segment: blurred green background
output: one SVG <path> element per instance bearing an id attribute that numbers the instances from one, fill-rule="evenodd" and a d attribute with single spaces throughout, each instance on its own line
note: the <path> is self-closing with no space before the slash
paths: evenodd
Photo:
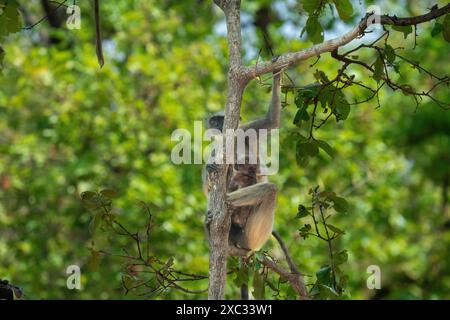
<path id="1" fill-rule="evenodd" d="M 89 225 L 91 214 L 81 205 L 79 193 L 109 187 L 121 194 L 114 203 L 121 220 L 133 229 L 145 224 L 145 217 L 138 204 L 140 200 L 150 203 L 157 224 L 152 237 L 152 251 L 164 260 L 174 256 L 177 268 L 193 273 L 208 274 L 208 250 L 204 235 L 203 223 L 206 201 L 201 189 L 201 165 L 174 165 L 170 160 L 172 131 L 178 128 L 193 130 L 193 121 L 224 107 L 227 63 L 223 15 L 210 1 L 101 1 L 101 11 L 105 66 L 99 69 L 95 53 L 92 1 L 78 1 L 82 15 L 81 30 L 67 30 L 65 23 L 51 28 L 47 20 L 32 29 L 9 36 L 2 46 L 6 52 L 0 90 L 0 276 L 23 288 L 28 299 L 109 299 L 136 298 L 124 295 L 120 287 L 122 264 L 112 258 L 103 258 L 96 270 L 86 269 L 90 242 Z M 308 203 L 308 188 L 320 185 L 346 197 L 353 207 L 349 214 L 335 218 L 346 233 L 338 244 L 349 251 L 349 262 L 343 267 L 349 276 L 348 291 L 352 299 L 450 299 L 450 213 L 448 201 L 450 170 L 450 113 L 425 99 L 417 109 L 413 98 L 387 89 L 380 93 L 380 109 L 375 101 L 352 107 L 348 120 L 338 123 L 331 121 L 317 131 L 316 136 L 328 142 L 337 152 L 333 159 L 321 154 L 306 167 L 299 167 L 295 160 L 295 150 L 288 139 L 296 109 L 290 94 L 282 114 L 280 173 L 270 178 L 279 188 L 275 227 L 285 239 L 301 271 L 310 276 L 327 260 L 326 247 L 316 239 L 304 240 L 298 236 L 299 221 L 294 219 L 299 203 Z M 246 63 L 252 63 L 265 45 L 264 32 L 276 54 L 311 46 L 311 42 L 300 34 L 306 20 L 297 1 L 262 1 L 243 1 L 242 14 L 243 36 Z M 401 54 L 422 63 L 424 67 L 440 75 L 449 75 L 450 46 L 440 37 L 431 37 L 432 22 L 418 27 L 417 48 L 411 33 L 405 41 L 401 33 L 391 35 L 392 47 L 405 47 Z M 325 54 L 313 68 L 314 58 L 289 70 L 289 75 L 298 87 L 314 82 L 313 72 L 318 68 L 334 78 L 340 64 Z M 265 112 L 270 96 L 267 87 L 253 80 L 245 92 L 242 116 L 245 122 Z M 404 16 L 421 14 L 433 5 L 434 1 L 378 1 L 382 11 Z M 327 39 L 346 31 L 358 21 L 361 13 L 345 24 L 329 14 L 323 17 Z M 74 263 L 82 269 L 82 290 L 67 290 L 65 269 Z M 400 75 L 416 88 L 427 88 L 430 84 L 425 75 L 405 65 Z M 367 290 L 368 265 L 379 265 L 382 273 L 382 290 Z M 44 15 L 40 1 L 26 1 L 22 15 L 32 23 Z M 207 296 L 168 291 L 161 298 L 203 298 Z M 450 102 L 450 92 L 445 87 L 438 93 L 441 100 Z M 265 247 L 276 255 L 279 248 L 273 239 Z M 236 297 L 237 290 L 229 280 L 228 298 Z M 354 89 L 348 100 L 360 100 L 362 94 Z M 206 288 L 204 281 L 190 285 L 193 289 Z M 354 1 L 354 12 L 362 12 L 362 3 Z M 360 80 L 368 76 L 355 68 L 354 72 Z M 270 59 L 270 53 L 263 49 L 261 58 Z M 368 52 L 366 60 L 375 59 Z"/>

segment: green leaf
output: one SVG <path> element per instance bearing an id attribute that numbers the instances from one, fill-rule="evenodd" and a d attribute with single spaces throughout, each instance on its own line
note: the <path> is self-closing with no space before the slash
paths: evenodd
<path id="1" fill-rule="evenodd" d="M 393 48 L 393 47 L 388 44 L 385 44 L 384 52 L 386 57 L 386 60 L 392 65 L 394 62 L 396 58 L 394 49 Z"/>
<path id="2" fill-rule="evenodd" d="M 396 63 L 393 63 L 392 66 L 395 72 L 398 73 L 400 72 L 400 65 L 397 61 Z"/>
<path id="3" fill-rule="evenodd" d="M 89 225 L 89 232 L 91 235 L 94 234 L 101 224 L 102 220 L 103 222 L 103 217 L 102 213 L 95 213 Z"/>
<path id="4" fill-rule="evenodd" d="M 310 214 L 306 207 L 303 205 L 299 205 L 298 207 L 298 211 L 296 217 L 294 217 L 298 219 L 308 216 Z"/>
<path id="5" fill-rule="evenodd" d="M 319 292 L 320 288 L 319 285 L 316 285 L 314 284 L 310 292 L 311 296 L 314 296 L 312 297 L 319 295 L 320 291 Z"/>
<path id="6" fill-rule="evenodd" d="M 335 98 L 335 102 L 334 100 L 335 107 L 333 111 L 335 113 L 337 120 L 343 120 L 347 119 L 350 112 L 350 106 L 344 95 L 341 90 L 336 93 Z"/>
<path id="7" fill-rule="evenodd" d="M 11 33 L 15 33 L 21 30 L 21 19 L 19 9 L 19 4 L 14 0 L 7 0 L 3 11 L 0 15 L 0 38 L 6 36 Z"/>
<path id="8" fill-rule="evenodd" d="M 308 238 L 309 234 L 308 234 L 311 229 L 312 228 L 310 224 L 304 224 L 304 226 L 299 229 L 300 236 L 304 239 Z"/>
<path id="9" fill-rule="evenodd" d="M 298 230 L 301 232 L 307 232 L 311 230 L 311 225 L 309 224 L 303 224 L 305 225 Z"/>
<path id="10" fill-rule="evenodd" d="M 302 96 L 300 91 L 298 91 L 295 97 L 294 101 L 297 107 L 298 108 L 300 109 L 304 107 L 305 101 L 305 100 L 304 96 Z"/>
<path id="11" fill-rule="evenodd" d="M 337 234 L 345 234 L 345 232 L 337 227 L 333 225 L 329 224 L 326 224 L 327 228 L 336 233 Z"/>
<path id="12" fill-rule="evenodd" d="M 349 207 L 348 203 L 344 198 L 335 196 L 337 197 L 335 197 L 332 199 L 334 204 L 334 208 L 337 212 L 344 213 L 348 211 Z"/>
<path id="13" fill-rule="evenodd" d="M 308 141 L 310 142 L 304 145 L 304 150 L 310 157 L 314 157 L 318 155 L 319 153 L 319 149 L 316 141 L 312 140 L 313 141 Z"/>
<path id="14" fill-rule="evenodd" d="M 304 137 L 305 136 L 299 135 L 298 134 L 297 139 L 298 139 L 296 143 L 296 161 L 299 166 L 305 166 L 308 164 L 309 160 L 309 156 L 307 152 L 305 152 L 305 150 L 304 146 L 309 143 L 309 140 Z"/>
<path id="15" fill-rule="evenodd" d="M 324 266 L 316 272 L 317 281 L 319 284 L 331 286 L 331 268 L 329 265 L 325 265 L 327 266 Z"/>
<path id="16" fill-rule="evenodd" d="M 445 17 L 442 28 L 442 32 L 444 39 L 448 42 L 450 42 L 450 14 L 447 14 Z"/>
<path id="17" fill-rule="evenodd" d="M 318 147 L 324 151 L 332 158 L 334 157 L 334 151 L 332 147 L 325 141 L 321 140 L 316 140 Z"/>
<path id="18" fill-rule="evenodd" d="M 443 28 L 443 25 L 441 23 L 437 22 L 436 22 L 433 27 L 431 31 L 431 36 L 434 37 L 438 35 L 442 32 Z"/>
<path id="19" fill-rule="evenodd" d="M 163 267 L 164 269 L 168 269 L 173 266 L 174 262 L 174 257 L 169 257 L 169 259 L 168 259 Z"/>
<path id="20" fill-rule="evenodd" d="M 313 101 L 310 101 L 315 97 L 322 86 L 320 83 L 312 83 L 297 90 L 296 101 L 295 102 L 298 108 L 302 107 L 304 103 L 305 104 L 309 104 Z"/>
<path id="21" fill-rule="evenodd" d="M 383 60 L 380 54 L 377 54 L 377 58 L 374 65 L 374 69 L 373 78 L 378 82 L 380 82 L 384 77 L 385 73 Z"/>
<path id="22" fill-rule="evenodd" d="M 113 199 L 118 197 L 118 193 L 115 190 L 111 189 L 103 189 L 105 190 L 101 190 L 100 193 L 104 198 L 109 199 Z"/>
<path id="23" fill-rule="evenodd" d="M 305 141 L 297 141 L 296 146 L 296 156 L 300 158 L 308 158 L 308 154 L 304 151 L 304 146 L 309 142 Z"/>
<path id="24" fill-rule="evenodd" d="M 291 300 L 296 300 L 298 296 L 297 292 L 293 289 L 293 286 L 288 286 L 285 292 L 285 295 L 286 299 Z"/>
<path id="25" fill-rule="evenodd" d="M 295 116 L 293 123 L 294 124 L 298 127 L 300 127 L 302 121 L 307 121 L 311 118 L 310 117 L 307 111 L 308 105 L 312 100 L 314 96 L 314 91 L 313 93 L 311 89 L 307 89 L 303 90 L 299 90 L 296 95 L 295 99 L 295 103 L 298 108 L 298 110 Z"/>
<path id="26" fill-rule="evenodd" d="M 314 74 L 314 76 L 316 79 L 318 81 L 323 84 L 323 83 L 327 83 L 329 82 L 329 78 L 326 76 L 325 72 L 324 72 L 320 70 L 316 70 Z"/>
<path id="27" fill-rule="evenodd" d="M 310 40 L 315 44 L 323 42 L 323 29 L 319 21 L 317 16 L 309 16 L 309 17 L 306 23 L 305 29 L 307 33 Z"/>
<path id="28" fill-rule="evenodd" d="M 309 161 L 309 157 L 308 157 L 297 152 L 296 155 L 296 162 L 298 166 L 302 167 L 306 167 L 308 165 Z"/>
<path id="29" fill-rule="evenodd" d="M 334 192 L 330 191 L 323 191 L 319 193 L 318 196 L 319 197 L 326 200 L 330 199 L 336 196 L 336 194 Z"/>
<path id="30" fill-rule="evenodd" d="M 301 125 L 301 121 L 307 121 L 311 118 L 306 110 L 306 106 L 305 108 L 300 108 L 297 112 L 294 119 L 293 124 L 300 128 Z"/>
<path id="31" fill-rule="evenodd" d="M 319 7 L 322 3 L 322 1 L 320 0 L 303 0 L 303 8 L 308 14 L 309 15 L 313 15 L 316 10 L 320 8 Z"/>
<path id="32" fill-rule="evenodd" d="M 392 26 L 392 29 L 396 31 L 401 32 L 404 34 L 404 38 L 406 39 L 409 34 L 412 33 L 412 26 L 394 26 L 396 25 Z"/>
<path id="33" fill-rule="evenodd" d="M 347 250 L 343 250 L 339 252 L 334 254 L 334 259 L 335 265 L 340 265 L 348 261 L 348 252 Z"/>
<path id="34" fill-rule="evenodd" d="M 335 289 L 330 286 L 325 285 L 321 284 L 320 285 L 320 286 L 326 289 L 335 295 L 335 296 L 339 296 L 339 295 L 336 291 Z"/>
<path id="35" fill-rule="evenodd" d="M 302 144 L 300 148 L 303 149 L 303 150 L 308 156 L 313 157 L 317 156 L 319 152 L 319 150 L 317 142 L 314 140 L 310 140 L 312 141 L 308 141 Z"/>
<path id="36" fill-rule="evenodd" d="M 90 191 L 86 191 L 82 193 L 81 194 L 81 198 L 83 206 L 87 209 L 97 209 L 101 205 L 99 199 L 98 194 L 95 192 Z"/>
<path id="37" fill-rule="evenodd" d="M 332 90 L 328 88 L 330 87 L 325 87 L 321 92 L 318 98 L 319 103 L 320 101 L 321 107 L 325 110 L 328 104 L 329 106 L 332 102 L 333 96 Z"/>
<path id="38" fill-rule="evenodd" d="M 302 115 L 302 111 L 300 110 L 298 110 L 294 118 L 293 123 L 296 126 L 300 128 L 301 127 Z"/>
<path id="39" fill-rule="evenodd" d="M 90 191 L 86 191 L 81 193 L 81 199 L 84 200 L 90 200 L 94 199 L 97 195 L 97 193 L 95 192 Z"/>
<path id="40" fill-rule="evenodd" d="M 352 17 L 353 13 L 353 8 L 351 3 L 350 0 L 333 0 L 334 3 L 338 12 L 339 16 L 343 21 L 347 21 Z"/>

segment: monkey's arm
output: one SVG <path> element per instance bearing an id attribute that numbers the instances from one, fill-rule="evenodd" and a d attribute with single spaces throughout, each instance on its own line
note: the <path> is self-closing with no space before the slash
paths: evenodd
<path id="1" fill-rule="evenodd" d="M 280 98 L 281 92 L 281 72 L 277 72 L 273 74 L 272 96 L 268 111 L 265 117 L 255 120 L 241 126 L 244 131 L 250 128 L 257 130 L 262 129 L 274 129 L 279 128 L 280 120 L 281 102 Z"/>

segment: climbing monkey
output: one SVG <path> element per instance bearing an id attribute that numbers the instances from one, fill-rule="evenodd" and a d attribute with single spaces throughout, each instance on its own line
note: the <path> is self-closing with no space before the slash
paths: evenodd
<path id="1" fill-rule="evenodd" d="M 268 182 L 267 176 L 264 175 L 264 166 L 260 163 L 257 150 L 250 147 L 250 143 L 246 140 L 244 153 L 236 152 L 234 164 L 227 164 L 227 193 L 226 198 L 227 204 L 232 211 L 229 238 L 229 245 L 249 252 L 257 250 L 262 247 L 271 234 L 273 226 L 277 188 L 275 184 Z M 273 74 L 272 97 L 267 114 L 261 118 L 239 126 L 244 132 L 250 129 L 258 130 L 263 129 L 279 129 L 281 102 L 280 98 L 281 90 L 281 71 Z M 216 129 L 223 132 L 224 112 L 218 112 L 206 118 L 206 129 Z M 218 169 L 218 165 L 212 161 L 206 165 L 203 174 L 203 188 L 207 197 L 210 190 L 211 182 L 208 178 L 210 173 Z M 211 218 L 209 211 L 206 222 L 207 228 Z M 249 161 L 252 157 L 256 156 L 256 163 Z M 216 156 L 213 151 L 212 157 Z"/>

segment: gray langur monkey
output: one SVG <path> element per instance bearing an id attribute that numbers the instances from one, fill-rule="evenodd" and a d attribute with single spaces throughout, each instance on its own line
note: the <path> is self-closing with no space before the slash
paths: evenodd
<path id="1" fill-rule="evenodd" d="M 263 175 L 263 167 L 258 160 L 256 165 L 248 163 L 228 165 L 227 172 L 227 190 L 226 201 L 232 211 L 229 238 L 229 245 L 235 247 L 248 253 L 260 249 L 270 236 L 273 228 L 277 188 L 275 184 L 268 182 L 267 177 Z M 268 112 L 264 117 L 239 126 L 242 130 L 255 129 L 279 129 L 281 102 L 280 98 L 281 90 L 281 72 L 279 71 L 273 74 L 272 96 Z M 218 112 L 206 118 L 206 127 L 216 129 L 223 132 L 224 112 Z M 203 170 L 203 190 L 207 197 L 210 190 L 209 172 L 217 170 L 217 164 L 208 163 Z M 212 218 L 208 211 L 206 221 L 206 228 L 209 236 L 209 224 Z M 244 157 L 247 161 L 249 157 L 247 150 L 245 155 L 235 154 L 235 159 Z M 246 149 L 250 151 L 246 141 Z"/>

